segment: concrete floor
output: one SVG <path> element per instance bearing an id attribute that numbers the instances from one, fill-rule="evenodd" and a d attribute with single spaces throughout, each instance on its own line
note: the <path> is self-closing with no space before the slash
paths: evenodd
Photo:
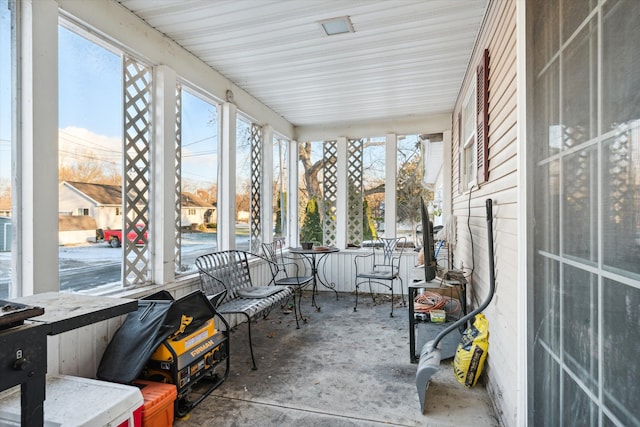
<path id="1" fill-rule="evenodd" d="M 309 321 L 296 330 L 294 315 L 284 310 L 274 310 L 268 318 L 252 325 L 254 348 L 258 369 L 252 370 L 246 335 L 246 324 L 241 325 L 230 337 L 231 363 L 229 378 L 189 414 L 186 418 L 175 422 L 176 427 L 215 426 L 452 426 L 472 425 L 476 427 L 499 425 L 485 388 L 481 384 L 469 390 L 454 379 L 450 360 L 442 361 L 438 372 L 432 377 L 427 393 L 424 415 L 421 411 L 415 383 L 417 365 L 409 362 L 408 308 L 396 306 L 393 319 L 389 317 L 390 303 L 388 297 L 374 305 L 369 295 L 363 295 L 357 312 L 353 312 L 354 295 L 341 293 L 337 301 L 334 293 L 322 292 L 315 298 L 322 311 L 316 311 L 311 305 L 310 293 L 303 297 L 302 308 Z"/>

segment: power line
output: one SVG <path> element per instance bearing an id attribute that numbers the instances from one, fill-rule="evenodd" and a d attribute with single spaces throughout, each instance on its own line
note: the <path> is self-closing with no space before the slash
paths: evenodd
<path id="1" fill-rule="evenodd" d="M 210 155 L 217 154 L 217 150 L 210 150 L 212 151 L 207 151 L 195 152 L 188 154 L 186 154 L 182 155 L 182 158 L 197 157 L 207 156 Z"/>
<path id="2" fill-rule="evenodd" d="M 212 139 L 218 137 L 215 135 L 211 135 L 213 136 L 209 136 L 186 144 L 182 144 L 181 146 L 182 148 L 190 146 L 207 140 Z"/>
<path id="3" fill-rule="evenodd" d="M 108 160 L 101 158 L 91 156 L 64 150 L 59 150 L 60 153 L 64 153 L 69 157 L 71 157 L 77 159 L 85 159 L 94 160 L 100 162 L 111 164 L 116 166 L 120 166 L 122 162 Z"/>
<path id="4" fill-rule="evenodd" d="M 93 145 L 88 146 L 71 140 L 65 140 L 72 144 L 80 145 L 81 146 L 92 150 L 96 150 L 103 151 L 111 153 L 119 153 L 122 151 L 119 149 L 110 149 L 97 147 Z M 75 135 L 61 129 L 60 132 L 65 134 L 72 138 L 85 142 L 89 144 L 93 144 L 93 142 L 85 138 Z"/>

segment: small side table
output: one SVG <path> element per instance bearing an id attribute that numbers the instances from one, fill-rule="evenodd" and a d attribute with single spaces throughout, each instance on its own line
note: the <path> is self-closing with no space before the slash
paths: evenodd
<path id="1" fill-rule="evenodd" d="M 409 284 L 408 288 L 409 308 L 409 332 L 410 362 L 413 363 L 417 363 L 419 358 L 420 349 L 416 349 L 416 329 L 418 324 L 428 322 L 425 320 L 416 319 L 416 314 L 414 306 L 415 299 L 420 291 L 426 289 L 441 289 L 442 279 L 435 279 L 429 282 L 420 281 Z M 446 284 L 452 287 L 461 286 L 461 292 L 460 299 L 464 299 L 466 291 L 464 284 L 459 281 L 446 280 Z M 462 315 L 466 314 L 466 305 L 464 301 L 460 301 L 462 309 Z M 437 325 L 444 328 L 450 324 L 450 322 Z"/>

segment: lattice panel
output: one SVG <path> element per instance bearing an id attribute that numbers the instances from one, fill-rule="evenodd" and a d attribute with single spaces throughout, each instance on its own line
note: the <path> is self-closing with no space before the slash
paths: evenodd
<path id="1" fill-rule="evenodd" d="M 356 139 L 348 141 L 347 176 L 347 181 L 348 185 L 347 192 L 347 244 L 361 245 L 363 237 L 363 153 L 364 141 L 361 139 Z"/>
<path id="2" fill-rule="evenodd" d="M 336 219 L 337 211 L 337 141 L 325 141 L 323 145 L 323 201 L 323 210 L 324 214 L 323 221 L 323 245 L 337 245 L 337 223 Z"/>
<path id="3" fill-rule="evenodd" d="M 176 136 L 174 149 L 175 153 L 174 165 L 175 171 L 174 194 L 174 224 L 175 228 L 174 232 L 175 244 L 175 273 L 183 271 L 181 263 L 181 205 L 182 201 L 181 194 L 181 158 L 182 136 L 181 132 L 182 118 L 182 89 L 179 83 L 176 87 L 176 101 L 175 132 Z"/>
<path id="4" fill-rule="evenodd" d="M 251 191 L 250 198 L 251 202 L 250 211 L 250 246 L 251 250 L 256 250 L 260 247 L 261 241 L 261 205 L 262 167 L 263 135 L 262 127 L 252 122 L 251 127 Z"/>
<path id="5" fill-rule="evenodd" d="M 566 194 L 570 195 L 570 204 L 574 206 L 575 211 L 580 212 L 588 209 L 589 203 L 590 188 L 592 184 L 592 180 L 589 173 L 590 170 L 589 165 L 591 161 L 591 153 L 587 150 L 582 150 L 578 155 L 574 165 L 576 173 L 571 175 L 571 179 L 566 181 Z M 587 140 L 587 135 L 584 128 L 580 126 L 570 127 L 572 126 L 563 126 L 563 142 L 565 147 L 569 149 L 583 143 Z"/>
<path id="6" fill-rule="evenodd" d="M 133 59 L 125 56 L 124 61 L 124 133 L 125 137 L 124 164 L 124 176 L 123 201 L 125 216 L 123 235 L 132 231 L 136 234 L 134 239 L 124 238 L 123 285 L 143 284 L 150 281 L 148 233 L 149 227 L 150 181 L 150 160 L 152 101 L 152 72 L 151 68 L 139 63 Z"/>
<path id="7" fill-rule="evenodd" d="M 633 229 L 635 224 L 640 220 L 625 214 L 629 206 L 633 206 L 633 211 L 638 212 L 637 208 L 640 200 L 633 195 L 638 193 L 633 184 L 638 182 L 638 147 L 640 138 L 640 119 L 629 122 L 618 124 L 615 128 L 616 133 L 613 141 L 608 147 L 608 161 L 605 165 L 605 173 L 610 177 L 608 187 L 614 190 L 605 196 L 609 202 L 605 204 L 608 211 L 609 221 L 614 224 L 623 224 L 628 223 L 628 228 Z"/>

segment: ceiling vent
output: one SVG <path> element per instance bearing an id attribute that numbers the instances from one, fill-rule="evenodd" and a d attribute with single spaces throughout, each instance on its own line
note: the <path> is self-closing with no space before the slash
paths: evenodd
<path id="1" fill-rule="evenodd" d="M 318 21 L 324 36 L 330 36 L 339 34 L 350 33 L 355 32 L 352 24 L 350 20 L 349 16 L 345 16 Z"/>

